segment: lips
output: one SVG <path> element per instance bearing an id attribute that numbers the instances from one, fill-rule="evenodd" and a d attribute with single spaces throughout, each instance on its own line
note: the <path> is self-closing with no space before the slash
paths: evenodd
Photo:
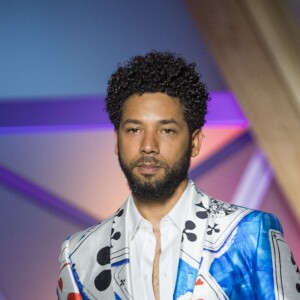
<path id="1" fill-rule="evenodd" d="M 140 173 L 145 174 L 153 174 L 157 172 L 157 171 L 162 167 L 156 164 L 148 164 L 142 163 L 144 164 L 138 164 L 137 167 Z"/>
<path id="2" fill-rule="evenodd" d="M 138 164 L 137 167 L 148 168 L 160 168 L 160 166 L 156 164 L 148 164 L 142 163 L 144 164 Z"/>

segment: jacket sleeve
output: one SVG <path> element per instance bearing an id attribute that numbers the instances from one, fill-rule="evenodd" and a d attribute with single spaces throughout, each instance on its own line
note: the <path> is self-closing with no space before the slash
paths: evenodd
<path id="1" fill-rule="evenodd" d="M 288 245 L 283 238 L 283 232 L 280 223 L 276 217 L 270 214 L 262 213 L 256 251 L 256 259 L 255 282 L 256 295 L 259 296 L 258 299 L 270 299 L 270 297 L 265 295 L 274 295 L 274 299 L 282 299 L 289 300 L 300 299 L 300 278 L 299 269 L 294 261 L 292 253 Z M 271 278 L 272 276 L 272 280 L 267 280 Z M 270 284 L 271 281 L 274 284 Z"/>
<path id="2" fill-rule="evenodd" d="M 61 250 L 60 259 L 59 257 L 60 266 L 60 270 L 57 288 L 57 296 L 59 300 L 82 300 L 77 283 L 72 270 L 72 263 L 69 256 L 69 240 L 66 240 L 63 244 Z"/>

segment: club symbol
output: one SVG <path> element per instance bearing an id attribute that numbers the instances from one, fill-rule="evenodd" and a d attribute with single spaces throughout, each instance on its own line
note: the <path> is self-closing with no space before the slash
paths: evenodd
<path id="1" fill-rule="evenodd" d="M 182 242 L 184 238 L 184 234 L 185 234 L 188 240 L 192 242 L 196 241 L 197 239 L 197 238 L 196 234 L 189 232 L 186 231 L 188 230 L 192 230 L 196 228 L 196 227 L 195 223 L 189 220 L 188 219 L 185 223 L 185 227 L 183 231 L 182 240 Z"/>

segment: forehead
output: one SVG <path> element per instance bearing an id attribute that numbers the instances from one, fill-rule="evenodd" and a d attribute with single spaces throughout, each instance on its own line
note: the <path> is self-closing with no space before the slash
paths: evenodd
<path id="1" fill-rule="evenodd" d="M 145 93 L 141 95 L 135 95 L 128 98 L 125 102 L 123 107 L 122 120 L 129 118 L 140 119 L 166 119 L 175 118 L 179 121 L 184 121 L 183 109 L 180 101 L 176 98 L 171 97 L 166 94 L 162 93 Z"/>

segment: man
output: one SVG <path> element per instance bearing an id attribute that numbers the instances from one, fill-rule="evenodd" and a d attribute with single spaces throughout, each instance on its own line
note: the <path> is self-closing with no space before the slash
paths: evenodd
<path id="1" fill-rule="evenodd" d="M 61 269 L 57 292 L 59 299 L 133 299 L 137 300 L 156 299 L 300 299 L 299 272 L 288 246 L 283 240 L 280 223 L 273 215 L 221 202 L 208 196 L 194 185 L 187 177 L 191 157 L 198 155 L 203 135 L 201 129 L 205 122 L 208 94 L 193 64 L 187 64 L 183 58 L 170 53 L 151 52 L 144 56 L 136 56 L 125 65 L 118 68 L 109 81 L 106 102 L 106 109 L 114 126 L 116 142 L 115 151 L 132 193 L 124 204 L 113 216 L 99 224 L 72 236 L 63 244 L 60 260 Z"/>

